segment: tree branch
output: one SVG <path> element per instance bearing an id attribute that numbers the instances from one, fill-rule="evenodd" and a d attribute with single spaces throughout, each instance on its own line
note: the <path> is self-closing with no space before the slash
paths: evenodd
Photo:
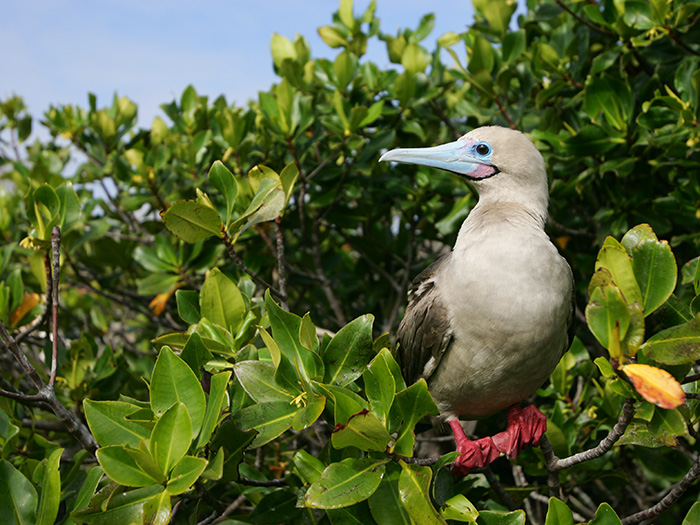
<path id="1" fill-rule="evenodd" d="M 700 475 L 700 458 L 698 458 L 683 479 L 670 490 L 658 503 L 651 507 L 622 519 L 622 524 L 627 525 L 641 522 L 655 517 L 661 514 L 674 504 L 686 491 Z"/>
<path id="2" fill-rule="evenodd" d="M 60 262 L 60 250 L 61 234 L 59 226 L 54 226 L 51 235 L 51 246 L 52 250 L 51 254 L 52 260 L 51 290 L 52 316 L 52 353 L 49 385 L 52 389 L 55 381 L 57 370 L 57 355 L 58 333 L 58 297 Z"/>

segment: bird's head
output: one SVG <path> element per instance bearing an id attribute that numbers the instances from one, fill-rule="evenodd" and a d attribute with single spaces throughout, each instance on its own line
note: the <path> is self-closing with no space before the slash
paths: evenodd
<path id="1" fill-rule="evenodd" d="M 481 199 L 493 202 L 516 202 L 533 208 L 538 215 L 546 214 L 548 198 L 547 177 L 543 158 L 529 138 L 519 131 L 497 126 L 488 126 L 475 129 L 453 142 L 429 148 L 399 148 L 386 152 L 379 160 L 430 166 L 444 170 L 465 178 L 471 182 L 480 194 Z"/>

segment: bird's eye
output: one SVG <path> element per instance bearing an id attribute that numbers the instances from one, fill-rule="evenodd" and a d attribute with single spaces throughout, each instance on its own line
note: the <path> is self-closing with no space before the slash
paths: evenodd
<path id="1" fill-rule="evenodd" d="M 478 154 L 482 156 L 486 156 L 490 154 L 491 153 L 491 149 L 489 145 L 485 143 L 480 143 L 478 144 L 477 144 L 475 149 Z"/>

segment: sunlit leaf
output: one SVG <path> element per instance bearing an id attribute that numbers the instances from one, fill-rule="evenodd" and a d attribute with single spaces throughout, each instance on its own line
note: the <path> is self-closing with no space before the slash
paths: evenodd
<path id="1" fill-rule="evenodd" d="M 674 379 L 672 375 L 664 370 L 648 365 L 635 363 L 620 366 L 620 368 L 630 379 L 633 383 L 637 391 L 648 401 L 662 408 L 671 409 L 676 408 L 685 403 L 685 394 L 679 383 Z"/>

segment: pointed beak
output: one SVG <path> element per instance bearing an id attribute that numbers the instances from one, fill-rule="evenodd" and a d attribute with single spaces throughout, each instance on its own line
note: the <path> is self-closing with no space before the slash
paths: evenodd
<path id="1" fill-rule="evenodd" d="M 422 165 L 436 168 L 457 174 L 472 180 L 480 180 L 497 174 L 500 170 L 487 159 L 478 157 L 471 153 L 474 142 L 464 137 L 456 141 L 429 148 L 399 148 L 386 152 L 378 161 L 392 161 L 402 163 Z"/>

